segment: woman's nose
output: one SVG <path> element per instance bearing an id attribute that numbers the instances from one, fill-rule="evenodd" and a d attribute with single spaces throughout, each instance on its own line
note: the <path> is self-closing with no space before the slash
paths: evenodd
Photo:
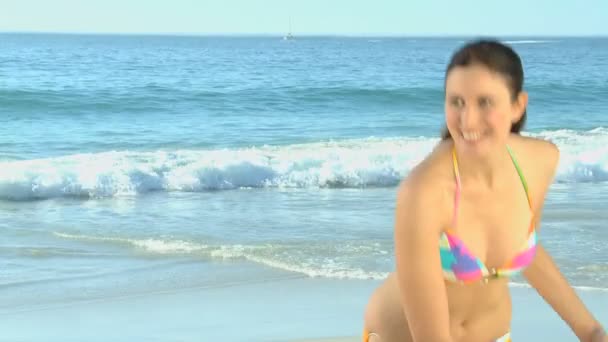
<path id="1" fill-rule="evenodd" d="M 468 107 L 464 107 L 460 114 L 460 122 L 463 129 L 473 129 L 478 126 L 480 119 L 480 113 L 474 108 Z"/>

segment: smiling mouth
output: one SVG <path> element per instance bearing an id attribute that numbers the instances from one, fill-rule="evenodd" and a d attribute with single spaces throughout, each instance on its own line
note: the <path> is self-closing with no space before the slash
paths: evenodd
<path id="1" fill-rule="evenodd" d="M 485 136 L 486 136 L 485 132 L 479 131 L 466 131 L 468 132 L 463 132 L 461 133 L 461 137 L 466 141 L 472 143 L 478 142 L 480 140 Z"/>

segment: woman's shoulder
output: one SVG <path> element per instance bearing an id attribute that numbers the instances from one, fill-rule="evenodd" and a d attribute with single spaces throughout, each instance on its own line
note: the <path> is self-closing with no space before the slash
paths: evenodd
<path id="1" fill-rule="evenodd" d="M 521 169 L 526 178 L 535 206 L 540 205 L 544 200 L 546 193 L 553 182 L 558 168 L 560 153 L 558 148 L 553 142 L 537 138 L 524 136 L 512 136 L 509 144 L 517 159 Z"/>
<path id="2" fill-rule="evenodd" d="M 431 203 L 436 211 L 443 206 L 453 193 L 455 185 L 451 160 L 451 141 L 440 141 L 428 155 L 415 166 L 410 171 L 402 180 L 399 185 L 397 196 L 404 202 L 408 199 L 415 199 L 417 206 L 424 207 L 430 207 Z"/>
<path id="3" fill-rule="evenodd" d="M 528 136 L 514 135 L 510 139 L 509 145 L 514 151 L 518 158 L 524 166 L 532 172 L 539 172 L 541 177 L 552 177 L 558 165 L 560 153 L 556 144 L 548 140 Z"/>
<path id="4" fill-rule="evenodd" d="M 447 179 L 451 178 L 453 172 L 450 155 L 453 144 L 450 140 L 446 141 L 440 141 L 429 154 L 410 170 L 408 174 L 402 181 L 402 186 L 418 187 L 422 186 L 426 187 L 431 186 L 440 186 L 444 184 Z"/>

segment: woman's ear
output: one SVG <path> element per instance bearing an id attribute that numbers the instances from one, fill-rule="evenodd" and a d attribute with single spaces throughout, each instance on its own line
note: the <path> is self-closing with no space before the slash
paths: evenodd
<path id="1" fill-rule="evenodd" d="M 516 123 L 520 120 L 528 105 L 528 93 L 524 91 L 521 91 L 517 97 L 516 100 L 513 105 L 513 115 L 511 119 L 512 123 Z"/>

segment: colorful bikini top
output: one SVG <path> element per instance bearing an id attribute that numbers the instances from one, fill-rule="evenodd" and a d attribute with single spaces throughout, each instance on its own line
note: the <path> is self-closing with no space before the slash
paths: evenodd
<path id="1" fill-rule="evenodd" d="M 508 277 L 521 272 L 533 259 L 536 249 L 536 233 L 533 218 L 530 223 L 527 238 L 520 250 L 517 254 L 503 265 L 497 268 L 488 268 L 479 258 L 472 254 L 461 240 L 449 229 L 441 234 L 439 242 L 440 255 L 444 278 L 451 281 L 467 283 L 483 280 L 487 282 L 490 278 Z M 453 149 L 452 153 L 456 183 L 454 206 L 454 213 L 452 221 L 452 229 L 455 225 L 459 206 L 461 188 L 461 183 L 455 149 Z M 513 163 L 517 171 L 525 191 L 530 209 L 532 210 L 531 201 L 526 181 L 514 155 L 508 144 L 507 149 Z"/>

